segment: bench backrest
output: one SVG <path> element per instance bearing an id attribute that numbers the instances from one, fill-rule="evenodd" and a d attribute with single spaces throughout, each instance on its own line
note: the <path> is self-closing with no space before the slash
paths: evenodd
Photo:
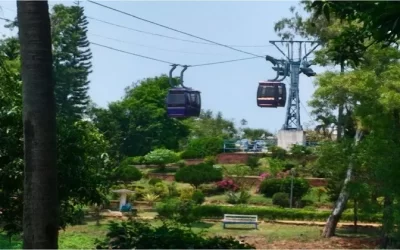
<path id="1" fill-rule="evenodd" d="M 224 214 L 224 220 L 229 221 L 239 221 L 237 222 L 244 221 L 257 222 L 258 220 L 258 216 L 256 215 L 246 215 L 228 214 Z"/>

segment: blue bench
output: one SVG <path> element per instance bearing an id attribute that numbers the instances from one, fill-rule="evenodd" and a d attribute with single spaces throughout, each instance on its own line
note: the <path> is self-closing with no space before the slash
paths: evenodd
<path id="1" fill-rule="evenodd" d="M 258 229 L 258 216 L 256 215 L 244 215 L 228 214 L 224 214 L 224 218 L 222 222 L 223 223 L 223 227 L 224 229 L 226 228 L 226 224 L 253 224 L 255 225 L 255 229 Z"/>

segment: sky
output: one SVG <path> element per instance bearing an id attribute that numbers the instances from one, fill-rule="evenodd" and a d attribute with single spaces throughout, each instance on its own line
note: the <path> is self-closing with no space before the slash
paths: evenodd
<path id="1" fill-rule="evenodd" d="M 164 25 L 182 31 L 223 44 L 252 46 L 267 45 L 263 47 L 240 47 L 239 49 L 259 55 L 270 55 L 277 58 L 282 58 L 280 52 L 268 42 L 279 38 L 274 31 L 274 23 L 285 17 L 291 17 L 289 7 L 299 5 L 298 1 L 164 1 L 99 1 L 100 3 Z M 238 126 L 241 119 L 247 119 L 249 127 L 266 129 L 272 132 L 277 132 L 283 126 L 286 108 L 259 108 L 256 103 L 256 94 L 259 81 L 274 78 L 275 74 L 270 63 L 261 58 L 222 64 L 190 68 L 185 72 L 184 79 L 185 85 L 201 91 L 202 97 L 202 108 L 222 112 L 225 118 L 234 120 Z M 89 18 L 88 34 L 89 41 L 129 52 L 170 62 L 190 65 L 244 58 L 251 56 L 220 46 L 185 42 L 146 34 L 109 25 Z M 90 88 L 89 93 L 93 101 L 101 107 L 107 107 L 108 103 L 121 99 L 127 86 L 142 79 L 167 74 L 170 69 L 169 64 L 146 59 L 96 46 L 91 44 L 93 72 L 90 76 Z M 85 7 L 85 14 L 90 17 L 140 30 L 193 41 L 205 42 L 122 14 L 82 0 L 80 4 Z M 303 126 L 312 120 L 309 115 L 311 109 L 307 104 L 314 90 L 313 79 L 301 74 L 300 79 L 301 121 Z M 1 1 L 0 17 L 12 19 L 16 16 L 16 1 Z M 11 31 L 0 25 L 0 33 L 7 36 L 16 35 L 16 31 Z M 70 5 L 75 3 L 71 1 L 49 1 L 50 6 L 59 3 Z M 321 74 L 325 69 L 313 66 L 314 71 Z M 178 76 L 181 70 L 175 70 L 174 75 Z"/>

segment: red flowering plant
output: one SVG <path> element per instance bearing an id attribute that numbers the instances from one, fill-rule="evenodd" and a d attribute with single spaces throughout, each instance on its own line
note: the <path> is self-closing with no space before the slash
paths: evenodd
<path id="1" fill-rule="evenodd" d="M 235 191 L 239 190 L 239 185 L 238 185 L 231 179 L 225 179 L 223 180 L 216 183 L 216 184 L 218 188 L 227 191 Z"/>

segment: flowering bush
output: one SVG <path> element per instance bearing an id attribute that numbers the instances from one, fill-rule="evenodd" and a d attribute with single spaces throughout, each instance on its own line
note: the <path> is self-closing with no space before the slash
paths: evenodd
<path id="1" fill-rule="evenodd" d="M 224 180 L 217 182 L 217 186 L 220 190 L 221 189 L 228 191 L 236 191 L 240 188 L 239 187 L 232 179 L 224 179 Z"/>
<path id="2" fill-rule="evenodd" d="M 260 174 L 260 180 L 263 181 L 263 180 L 271 177 L 271 174 L 267 172 Z"/>

